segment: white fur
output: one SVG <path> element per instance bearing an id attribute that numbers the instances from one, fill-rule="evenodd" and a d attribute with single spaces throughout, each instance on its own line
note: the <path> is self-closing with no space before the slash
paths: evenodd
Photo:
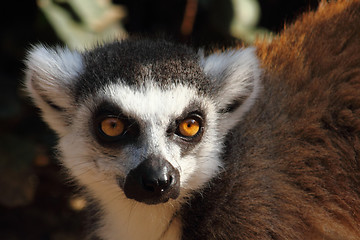
<path id="1" fill-rule="evenodd" d="M 74 141 L 74 136 L 70 135 L 61 139 L 60 146 L 61 149 L 72 149 L 72 151 L 63 151 L 64 164 L 69 167 L 72 173 L 81 184 L 87 186 L 90 194 L 100 203 L 101 211 L 101 215 L 100 228 L 96 229 L 95 233 L 104 239 L 109 240 L 117 240 L 121 239 L 140 240 L 145 239 L 149 240 L 168 239 L 180 239 L 181 233 L 181 224 L 178 218 L 173 218 L 174 213 L 178 210 L 179 205 L 176 201 L 172 200 L 165 204 L 153 205 L 152 206 L 136 202 L 126 198 L 124 194 L 111 176 L 111 172 L 103 172 L 98 170 L 89 156 L 94 153 L 88 151 L 88 147 L 84 142 Z"/>
<path id="2" fill-rule="evenodd" d="M 254 102 L 259 95 L 261 90 L 260 78 L 261 74 L 261 70 L 259 61 L 255 52 L 255 48 L 245 48 L 247 49 L 233 50 L 221 53 L 215 53 L 201 59 L 201 64 L 204 70 L 214 81 L 215 92 L 219 92 L 215 96 L 218 107 L 222 108 L 231 103 L 235 99 L 241 96 L 245 96 L 247 98 L 238 109 L 229 114 L 224 114 L 222 120 L 222 126 L 224 126 L 224 130 L 233 128 L 242 118 L 247 111 L 253 106 Z M 220 87 L 220 91 L 216 90 Z"/>
<path id="3" fill-rule="evenodd" d="M 78 75 L 84 70 L 83 62 L 81 54 L 77 52 L 73 52 L 66 48 L 49 49 L 41 45 L 40 45 L 33 48 L 29 53 L 26 63 L 27 67 L 25 79 L 25 83 L 28 91 L 36 103 L 43 111 L 43 116 L 47 123 L 60 135 L 64 135 L 67 130 L 64 123 L 64 118 L 58 114 L 55 110 L 46 103 L 43 98 L 44 97 L 51 101 L 56 105 L 69 111 L 69 106 L 71 106 L 71 97 L 67 86 L 70 82 L 75 80 Z"/>

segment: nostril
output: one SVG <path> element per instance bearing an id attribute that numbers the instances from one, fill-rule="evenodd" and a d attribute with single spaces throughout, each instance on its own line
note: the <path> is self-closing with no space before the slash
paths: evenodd
<path id="1" fill-rule="evenodd" d="M 172 181 L 172 179 L 173 179 L 171 175 L 169 176 L 168 176 L 164 179 L 163 180 L 159 180 L 159 186 L 163 188 L 167 188 L 171 185 Z"/>
<path id="2" fill-rule="evenodd" d="M 151 192 L 155 192 L 156 188 L 157 184 L 158 185 L 156 180 L 151 180 L 145 179 L 143 176 L 142 178 L 142 183 L 143 189 L 145 189 L 147 191 Z"/>
<path id="3" fill-rule="evenodd" d="M 163 179 L 159 179 L 158 181 L 158 185 L 161 191 L 165 191 L 167 189 L 171 186 L 172 180 L 173 179 L 171 175 L 169 176 L 167 176 Z"/>
<path id="4" fill-rule="evenodd" d="M 147 179 L 143 176 L 141 180 L 142 182 L 143 189 L 150 192 L 159 192 L 159 193 L 163 192 L 168 189 L 171 185 L 173 180 L 173 178 L 171 175 L 169 176 L 164 175 L 163 178 L 153 179 Z"/>

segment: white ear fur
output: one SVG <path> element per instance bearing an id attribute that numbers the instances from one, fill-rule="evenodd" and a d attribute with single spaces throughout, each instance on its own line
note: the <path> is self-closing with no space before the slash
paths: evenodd
<path id="1" fill-rule="evenodd" d="M 63 118 L 69 113 L 72 100 L 71 93 L 69 89 L 71 83 L 84 69 L 82 57 L 80 53 L 71 51 L 66 48 L 62 48 L 50 49 L 40 45 L 33 48 L 29 53 L 26 61 L 25 80 L 26 91 L 27 90 L 37 106 L 42 110 L 44 119 L 50 126 L 61 135 L 65 133 L 66 129 L 66 119 Z"/>
<path id="2" fill-rule="evenodd" d="M 247 49 L 233 50 L 221 53 L 215 53 L 201 59 L 201 64 L 205 72 L 213 81 L 213 94 L 215 102 L 217 103 L 219 112 L 223 113 L 223 117 L 221 121 L 220 127 L 225 129 L 218 129 L 226 132 L 237 124 L 244 115 L 253 105 L 261 89 L 260 80 L 261 72 L 260 64 L 255 52 L 255 48 L 245 48 Z"/>

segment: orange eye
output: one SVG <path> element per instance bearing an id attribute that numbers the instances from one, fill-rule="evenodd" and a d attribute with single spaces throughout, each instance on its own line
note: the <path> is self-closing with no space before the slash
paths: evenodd
<path id="1" fill-rule="evenodd" d="M 179 125 L 179 130 L 180 134 L 186 137 L 190 137 L 194 136 L 198 133 L 200 129 L 200 125 L 199 122 L 194 119 L 190 118 L 182 121 Z"/>
<path id="2" fill-rule="evenodd" d="M 113 137 L 115 137 L 121 135 L 124 131 L 124 124 L 120 119 L 113 117 L 109 118 L 107 118 L 102 121 L 101 124 L 101 128 L 102 132 L 108 136 Z"/>

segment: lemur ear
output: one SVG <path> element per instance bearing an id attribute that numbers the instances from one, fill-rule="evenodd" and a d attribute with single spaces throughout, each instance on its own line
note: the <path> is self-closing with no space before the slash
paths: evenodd
<path id="1" fill-rule="evenodd" d="M 259 62 L 255 52 L 255 48 L 245 48 L 247 49 L 233 50 L 221 53 L 215 53 L 201 59 L 201 63 L 205 72 L 212 80 L 212 96 L 214 96 L 214 100 L 217 104 L 218 112 L 222 113 L 222 117 L 220 127 L 225 129 L 219 129 L 226 131 L 235 126 L 235 125 L 253 105 L 260 91 L 260 82 L 261 70 Z"/>
<path id="2" fill-rule="evenodd" d="M 70 86 L 77 77 L 83 70 L 83 61 L 80 53 L 64 48 L 49 49 L 41 45 L 35 47 L 29 52 L 26 60 L 25 81 L 26 90 L 33 99 L 35 103 L 42 111 L 44 119 L 59 135 L 64 134 L 66 130 L 66 122 L 71 109 L 73 98 L 71 95 Z"/>

